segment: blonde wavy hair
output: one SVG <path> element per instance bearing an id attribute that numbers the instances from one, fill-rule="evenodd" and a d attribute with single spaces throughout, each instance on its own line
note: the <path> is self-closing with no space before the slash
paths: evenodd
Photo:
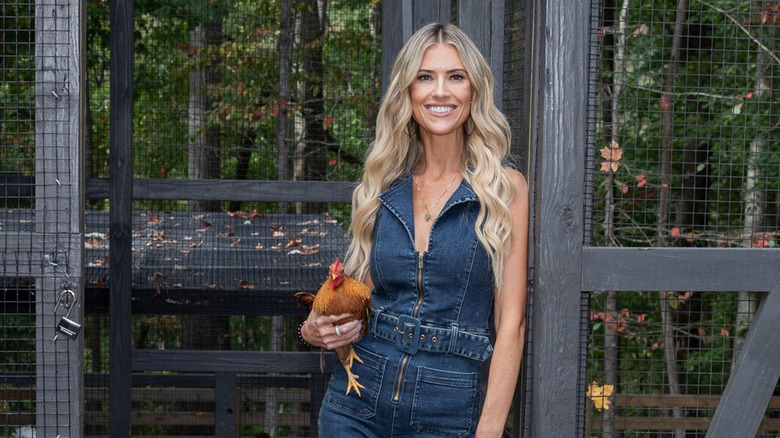
<path id="1" fill-rule="evenodd" d="M 465 136 L 463 159 L 460 166 L 464 179 L 470 183 L 480 202 L 480 207 L 475 226 L 476 235 L 491 258 L 496 290 L 501 290 L 504 258 L 507 251 L 512 222 L 509 205 L 516 193 L 504 166 L 511 138 L 510 129 L 504 115 L 494 106 L 493 76 L 487 63 L 469 37 L 459 28 L 450 24 L 433 23 L 423 27 L 413 34 L 396 57 L 390 76 L 391 80 L 379 109 L 376 125 L 376 137 L 366 157 L 362 180 L 353 193 L 351 233 L 352 238 L 345 260 L 346 272 L 363 281 L 368 274 L 374 224 L 381 205 L 377 196 L 390 187 L 392 183 L 418 166 L 424 166 L 424 150 L 417 134 L 418 126 L 412 115 L 410 87 L 417 76 L 425 50 L 432 45 L 449 44 L 456 48 L 470 80 L 472 89 L 471 117 L 464 123 Z"/>

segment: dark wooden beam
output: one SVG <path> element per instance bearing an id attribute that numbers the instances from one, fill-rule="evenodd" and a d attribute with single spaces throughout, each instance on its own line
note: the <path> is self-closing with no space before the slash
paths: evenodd
<path id="1" fill-rule="evenodd" d="M 236 389 L 236 383 L 237 381 L 235 372 L 217 372 L 215 376 L 215 436 L 220 437 L 231 437 L 236 436 L 236 401 L 237 394 Z"/>
<path id="2" fill-rule="evenodd" d="M 488 63 L 495 79 L 494 100 L 500 110 L 503 106 L 503 82 L 504 24 L 505 4 L 504 0 L 457 0 L 457 25 L 468 34 Z"/>
<path id="3" fill-rule="evenodd" d="M 131 296 L 130 285 L 132 262 L 132 221 L 133 149 L 132 140 L 133 108 L 134 12 L 132 0 L 115 0 L 110 3 L 110 116 L 109 163 L 111 178 L 109 188 L 110 209 L 109 213 L 110 229 L 110 290 L 111 298 L 109 333 L 110 362 L 109 409 L 109 437 L 129 438 L 131 434 L 131 358 L 132 354 L 131 339 Z"/>
<path id="4" fill-rule="evenodd" d="M 167 289 L 162 293 L 148 289 L 132 289 L 132 315 L 159 315 L 252 315 L 256 316 L 291 315 L 299 315 L 305 318 L 305 308 L 298 307 L 296 298 L 291 292 L 265 291 L 255 293 L 238 290 L 220 290 L 188 289 Z M 85 310 L 86 314 L 107 314 L 110 310 L 110 295 L 105 287 L 87 287 L 85 293 L 86 299 Z M 18 311 L 23 312 L 26 308 L 20 302 Z M 0 299 L 4 296 L 0 293 Z"/>
<path id="5" fill-rule="evenodd" d="M 768 295 L 763 301 L 754 319 L 742 349 L 709 427 L 706 438 L 752 437 L 756 435 L 780 375 L 780 332 L 777 328 L 777 323 L 780 319 L 780 269 L 775 269 L 772 287 Z"/>
<path id="6" fill-rule="evenodd" d="M 589 29 L 590 3 L 565 0 L 548 0 L 538 8 L 533 25 L 543 30 L 532 49 L 540 54 L 534 65 L 534 92 L 538 97 L 539 106 L 530 117 L 538 119 L 538 137 L 536 141 L 536 163 L 534 213 L 535 266 L 533 275 L 534 291 L 531 327 L 534 336 L 530 346 L 532 351 L 529 426 L 530 438 L 579 436 L 581 416 L 578 412 L 583 395 L 579 386 L 581 337 L 581 255 L 583 243 L 583 188 L 587 122 L 588 78 Z"/>
<path id="7" fill-rule="evenodd" d="M 382 36 L 381 69 L 382 92 L 383 96 L 388 87 L 391 69 L 396 56 L 402 47 L 407 38 L 411 35 L 411 0 L 384 0 L 382 3 Z"/>
<path id="8" fill-rule="evenodd" d="M 451 16 L 452 8 L 451 6 L 452 0 L 428 0 L 422 1 L 412 2 L 412 20 L 413 30 L 416 30 L 432 22 L 447 23 L 451 22 Z"/>
<path id="9" fill-rule="evenodd" d="M 132 367 L 134 371 L 169 371 L 192 372 L 259 372 L 282 373 L 320 373 L 320 352 L 281 352 L 178 350 L 133 350 L 132 359 Z M 337 361 L 333 353 L 327 353 L 325 372 L 329 372 Z"/>
<path id="10" fill-rule="evenodd" d="M 773 275 L 780 263 L 780 251 L 768 249 L 748 248 L 624 248 L 588 247 L 583 249 L 581 287 L 583 291 L 604 291 L 608 290 L 627 291 L 768 291 L 773 285 Z M 725 272 L 739 273 L 739 275 L 719 275 Z"/>
<path id="11" fill-rule="evenodd" d="M 356 183 L 333 181 L 267 181 L 245 180 L 200 180 L 178 179 L 132 179 L 132 199 L 159 200 L 198 200 L 276 202 L 331 202 L 350 203 Z M 85 195 L 89 199 L 106 199 L 109 195 L 109 180 L 100 178 L 88 178 Z"/>

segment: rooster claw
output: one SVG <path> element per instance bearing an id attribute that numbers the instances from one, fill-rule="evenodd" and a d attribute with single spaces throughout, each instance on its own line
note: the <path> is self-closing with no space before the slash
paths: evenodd
<path id="1" fill-rule="evenodd" d="M 361 397 L 360 389 L 365 387 L 360 384 L 357 380 L 359 376 L 351 372 L 351 370 L 347 370 L 348 380 L 346 395 L 350 395 L 349 394 L 353 388 L 359 397 Z"/>

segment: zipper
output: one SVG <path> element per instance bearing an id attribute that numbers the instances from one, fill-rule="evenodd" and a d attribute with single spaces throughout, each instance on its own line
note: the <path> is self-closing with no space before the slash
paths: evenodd
<path id="1" fill-rule="evenodd" d="M 418 252 L 418 272 L 417 279 L 418 299 L 413 309 L 412 316 L 417 318 L 424 298 L 424 292 L 422 282 L 422 276 L 424 252 Z M 393 398 L 393 401 L 398 402 L 400 398 L 400 394 L 405 368 L 410 357 L 409 353 L 405 353 L 402 359 L 397 380 L 396 391 Z"/>

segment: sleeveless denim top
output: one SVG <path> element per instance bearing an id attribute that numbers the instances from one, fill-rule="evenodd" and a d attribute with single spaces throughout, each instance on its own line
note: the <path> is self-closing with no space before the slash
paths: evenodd
<path id="1" fill-rule="evenodd" d="M 414 222 L 412 203 L 413 182 L 409 174 L 379 196 L 382 205 L 375 223 L 371 256 L 371 277 L 375 285 L 372 297 L 373 316 L 371 329 L 378 335 L 394 341 L 400 350 L 413 354 L 418 350 L 455 354 L 482 362 L 493 352 L 488 338 L 494 291 L 494 280 L 489 257 L 477 238 L 474 228 L 479 209 L 478 200 L 469 183 L 463 180 L 433 223 L 427 252 L 420 253 L 415 249 Z M 392 324 L 393 333 L 384 333 L 382 321 L 394 322 L 398 317 L 398 325 Z M 395 333 L 395 326 L 403 335 Z"/>
<path id="2" fill-rule="evenodd" d="M 362 361 L 355 361 L 351 367 L 362 385 L 361 396 L 346 394 L 347 378 L 342 366 L 335 367 L 319 417 L 320 436 L 447 437 L 465 437 L 474 435 L 481 407 L 478 384 L 483 363 L 492 353 L 489 337 L 489 320 L 492 314 L 494 279 L 488 255 L 477 239 L 474 227 L 479 208 L 478 198 L 464 179 L 433 222 L 427 251 L 419 254 L 414 245 L 414 226 L 411 175 L 406 175 L 379 196 L 381 206 L 375 222 L 370 267 L 375 288 L 372 292 L 372 312 L 366 336 L 353 347 Z"/>

